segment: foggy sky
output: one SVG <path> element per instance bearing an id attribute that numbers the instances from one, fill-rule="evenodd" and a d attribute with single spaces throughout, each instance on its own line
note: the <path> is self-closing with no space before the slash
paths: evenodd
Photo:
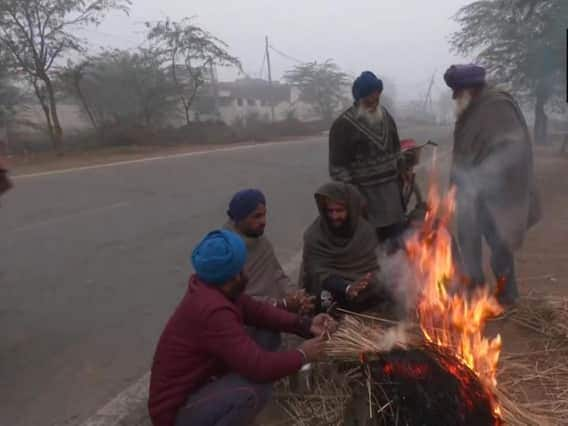
<path id="1" fill-rule="evenodd" d="M 440 76 L 451 63 L 465 61 L 449 53 L 448 37 L 457 27 L 451 18 L 468 0 L 438 0 L 434 1 L 414 0 L 358 0 L 354 1 L 322 0 L 289 0 L 283 1 L 251 0 L 133 0 L 130 17 L 118 12 L 110 15 L 100 27 L 90 27 L 85 33 L 93 50 L 102 45 L 107 47 L 132 48 L 144 43 L 144 21 L 154 21 L 168 17 L 175 19 L 194 16 L 196 23 L 228 43 L 232 54 L 240 58 L 248 75 L 258 78 L 264 53 L 264 36 L 268 35 L 274 47 L 301 61 L 333 59 L 346 71 L 354 76 L 367 68 L 395 82 L 397 99 L 402 100 L 414 99 L 425 91 L 432 73 L 436 72 L 436 87 L 441 90 L 444 86 Z M 272 52 L 273 78 L 280 79 L 284 71 L 294 66 L 295 62 Z M 237 76 L 235 72 L 219 70 L 220 79 L 232 79 Z M 265 66 L 262 77 L 267 78 Z"/>

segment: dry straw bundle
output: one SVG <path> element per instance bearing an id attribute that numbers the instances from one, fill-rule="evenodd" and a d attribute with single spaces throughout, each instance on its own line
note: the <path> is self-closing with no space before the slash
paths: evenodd
<path id="1" fill-rule="evenodd" d="M 509 424 L 522 425 L 568 425 L 568 297 L 539 296 L 533 293 L 523 298 L 508 319 L 523 328 L 537 335 L 533 349 L 527 353 L 503 354 L 499 374 L 500 399 L 505 408 L 518 408 L 524 413 L 534 413 L 526 419 L 515 412 L 504 412 L 505 418 L 511 416 L 513 420 Z M 512 399 L 514 403 L 505 403 Z"/>
<path id="2" fill-rule="evenodd" d="M 523 327 L 540 335 L 539 347 L 531 352 L 519 354 L 503 354 L 501 358 L 497 394 L 505 424 L 519 426 L 568 425 L 568 322 L 568 298 L 541 297 L 530 295 L 523 299 L 516 310 L 508 318 Z M 373 354 L 387 353 L 392 350 L 415 348 L 424 345 L 418 326 L 411 324 L 400 324 L 373 316 L 355 314 L 346 311 L 338 331 L 328 341 L 328 354 L 331 362 L 313 368 L 310 374 L 311 388 L 303 394 L 297 394 L 287 391 L 280 394 L 278 398 L 290 419 L 290 424 L 311 426 L 316 425 L 345 425 L 345 407 L 353 398 L 352 391 L 354 387 L 365 388 L 369 379 L 361 371 L 362 353 L 366 359 L 372 359 Z M 387 409 L 392 411 L 395 407 L 381 400 L 381 406 L 376 405 L 377 397 L 369 392 L 363 399 L 368 400 L 369 408 L 374 402 L 375 414 Z"/>

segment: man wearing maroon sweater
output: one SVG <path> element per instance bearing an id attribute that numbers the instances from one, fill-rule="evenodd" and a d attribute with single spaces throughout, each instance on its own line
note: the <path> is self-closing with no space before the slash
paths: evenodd
<path id="1" fill-rule="evenodd" d="M 246 259 L 246 247 L 244 241 L 235 233 L 225 230 L 210 232 L 193 251 L 192 258 L 195 274 L 190 279 L 187 292 L 163 331 L 157 347 L 151 373 L 149 403 L 150 414 L 154 426 L 248 426 L 271 396 L 271 382 L 297 372 L 306 363 L 317 360 L 323 353 L 325 332 L 335 330 L 335 322 L 324 313 L 312 319 L 295 315 L 274 307 L 268 303 L 259 302 L 244 294 L 247 278 L 242 272 Z M 296 349 L 282 352 L 267 352 L 257 345 L 246 332 L 245 325 L 292 333 L 305 337 L 317 336 L 306 341 Z"/>

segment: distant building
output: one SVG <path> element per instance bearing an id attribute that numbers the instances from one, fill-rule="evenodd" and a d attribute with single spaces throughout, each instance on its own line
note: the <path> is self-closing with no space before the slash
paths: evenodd
<path id="1" fill-rule="evenodd" d="M 192 108 L 193 120 L 206 120 L 219 119 L 228 124 L 244 124 L 250 120 L 256 120 L 268 122 L 272 119 L 272 107 L 274 110 L 274 121 L 280 121 L 292 116 L 298 119 L 307 121 L 318 118 L 312 113 L 312 108 L 299 100 L 299 91 L 290 85 L 273 82 L 271 86 L 266 80 L 259 79 L 245 78 L 230 82 L 219 82 L 204 88 L 194 101 Z"/>

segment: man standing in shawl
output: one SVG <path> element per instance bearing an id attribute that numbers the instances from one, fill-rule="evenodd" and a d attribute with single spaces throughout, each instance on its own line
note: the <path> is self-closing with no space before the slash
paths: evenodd
<path id="1" fill-rule="evenodd" d="M 313 309 L 313 298 L 309 296 L 302 290 L 293 291 L 291 280 L 286 274 L 277 258 L 272 244 L 264 234 L 267 221 L 267 215 L 266 198 L 261 191 L 254 189 L 246 189 L 236 193 L 231 199 L 227 213 L 229 220 L 224 228 L 239 234 L 246 244 L 248 255 L 244 269 L 248 279 L 246 293 L 258 300 L 267 301 L 277 307 L 296 313 L 310 313 Z M 254 339 L 266 349 L 271 350 L 277 350 L 281 343 L 280 333 L 262 329 L 255 329 L 251 332 Z"/>
<path id="2" fill-rule="evenodd" d="M 453 91 L 453 98 L 456 103 L 457 120 L 455 126 L 451 183 L 457 187 L 457 219 L 458 239 L 462 257 L 464 273 L 474 286 L 484 285 L 485 281 L 482 266 L 482 236 L 486 240 L 491 250 L 491 265 L 498 282 L 498 300 L 503 305 L 513 305 L 519 296 L 515 277 L 514 252 L 521 246 L 527 230 L 540 219 L 539 204 L 535 186 L 531 140 L 531 136 L 521 109 L 510 94 L 487 85 L 485 79 L 485 69 L 478 65 L 452 65 L 444 75 L 445 82 Z"/>
<path id="3" fill-rule="evenodd" d="M 353 185 L 336 182 L 332 182 L 321 187 L 315 194 L 316 203 L 319 210 L 319 216 L 304 234 L 303 263 L 303 285 L 309 293 L 315 296 L 319 310 L 327 310 L 335 304 L 348 309 L 358 311 L 372 308 L 388 300 L 378 280 L 379 267 L 377 257 L 378 242 L 374 228 L 362 216 L 363 197 Z"/>
<path id="4" fill-rule="evenodd" d="M 352 88 L 355 104 L 339 116 L 332 125 L 329 136 L 329 170 L 332 180 L 355 185 L 366 199 L 370 224 L 374 227 L 381 242 L 398 237 L 404 228 L 405 212 L 402 196 L 402 187 L 399 167 L 400 153 L 400 143 L 396 124 L 392 116 L 380 103 L 380 97 L 383 90 L 383 83 L 371 71 L 365 71 L 355 81 Z"/>

